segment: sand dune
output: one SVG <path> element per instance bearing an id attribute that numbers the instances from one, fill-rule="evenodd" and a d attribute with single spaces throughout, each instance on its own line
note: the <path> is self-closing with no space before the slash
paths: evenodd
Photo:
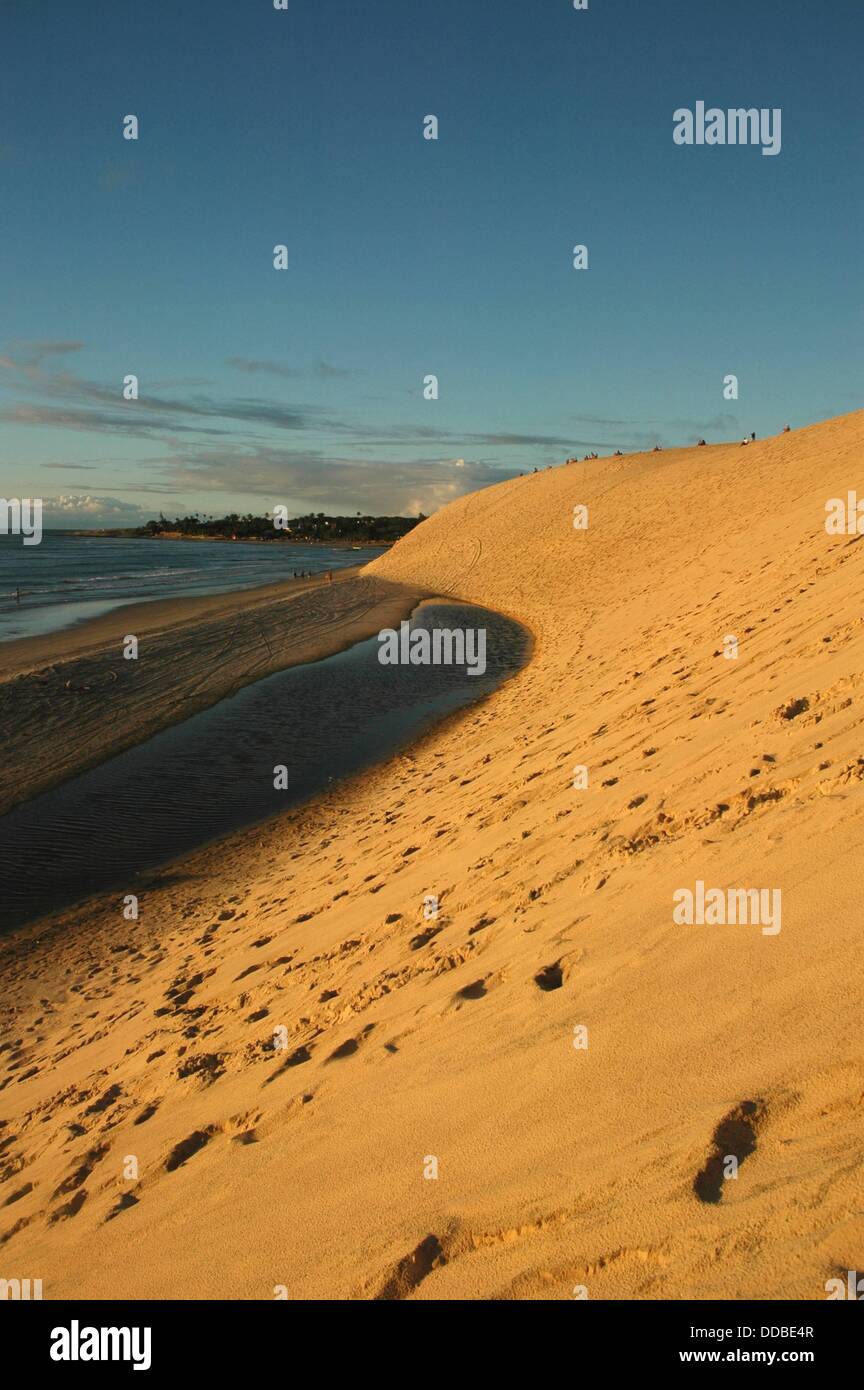
<path id="1" fill-rule="evenodd" d="M 518 676 L 412 750 L 323 800 L 154 875 L 136 923 L 124 921 L 118 901 L 95 901 L 2 941 L 3 1047 L 0 1057 L 0 1275 L 43 1278 L 46 1297 L 265 1298 L 281 1285 L 295 1298 L 473 1299 L 622 1298 L 824 1298 L 826 1278 L 864 1265 L 861 887 L 864 822 L 862 715 L 864 536 L 827 536 L 824 502 L 864 485 L 864 413 L 747 446 L 711 447 L 596 461 L 526 476 L 452 503 L 369 567 L 367 581 L 462 597 L 513 615 L 536 635 L 534 658 Z M 768 936 L 756 925 L 676 925 L 672 893 L 696 883 L 782 889 L 782 931 Z M 589 529 L 573 530 L 574 505 L 589 506 Z M 740 1160 L 738 1178 L 722 1180 L 728 1154 Z M 440 899 L 438 919 L 424 918 L 425 897 Z M 575 765 L 588 767 L 588 787 L 573 787 Z M 739 639 L 737 660 L 722 655 L 728 635 Z"/>

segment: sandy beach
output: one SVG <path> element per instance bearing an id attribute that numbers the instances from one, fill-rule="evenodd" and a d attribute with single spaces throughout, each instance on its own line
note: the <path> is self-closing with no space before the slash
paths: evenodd
<path id="1" fill-rule="evenodd" d="M 287 581 L 241 592 L 161 600 L 124 606 L 92 621 L 59 632 L 0 644 L 0 725 L 5 729 L 0 756 L 0 813 L 206 707 L 271 672 L 325 657 L 402 620 L 424 594 L 414 586 L 397 585 L 354 568 L 335 572 L 332 584 L 324 577 Z M 126 634 L 139 638 L 139 656 L 134 660 L 123 657 Z"/>
<path id="2" fill-rule="evenodd" d="M 272 1299 L 280 1285 L 297 1299 L 572 1299 L 580 1287 L 593 1299 L 824 1299 L 826 1279 L 864 1266 L 861 882 L 864 829 L 862 734 L 864 536 L 826 534 L 825 501 L 863 488 L 864 412 L 759 442 L 606 458 L 523 476 L 453 501 L 362 571 L 326 584 L 121 610 L 89 626 L 0 650 L 3 809 L 278 667 L 334 650 L 400 620 L 422 595 L 450 595 L 516 618 L 536 639 L 530 663 L 492 695 L 348 786 L 179 862 L 143 886 L 138 920 L 125 920 L 120 898 L 98 899 L 0 938 L 3 1043 L 0 1055 L 0 1273 L 42 1278 L 45 1298 Z M 673 921 L 674 893 L 699 884 L 782 889 L 782 930 Z M 119 642 L 126 631 L 142 637 L 139 662 L 123 662 Z M 739 1163 L 736 1180 L 717 1176 L 730 1151 Z M 578 505 L 588 507 L 588 529 L 573 529 Z"/>

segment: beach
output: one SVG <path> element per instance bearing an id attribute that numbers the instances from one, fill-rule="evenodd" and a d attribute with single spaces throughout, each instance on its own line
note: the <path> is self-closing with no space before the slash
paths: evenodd
<path id="1" fill-rule="evenodd" d="M 326 574 L 240 592 L 130 604 L 87 623 L 55 633 L 0 644 L 0 723 L 8 730 L 0 750 L 0 813 L 206 707 L 272 672 L 327 656 L 404 619 L 425 592 L 374 577 L 353 568 L 336 573 L 331 584 Z M 131 633 L 140 640 L 136 659 L 124 658 L 124 638 Z"/>
<path id="2" fill-rule="evenodd" d="M 541 470 L 456 499 L 359 572 L 291 588 L 127 607 L 87 626 L 0 648 L 4 810 L 274 670 L 335 651 L 398 622 L 430 594 L 482 605 L 519 623 L 534 637 L 530 661 L 495 691 L 381 764 L 263 824 L 202 848 L 136 883 L 137 918 L 113 892 L 1 936 L 0 1232 L 3 1272 L 42 1278 L 48 1299 L 290 1299 L 824 1299 L 826 1281 L 864 1261 L 860 893 L 864 831 L 862 716 L 864 535 L 825 532 L 826 501 L 863 488 L 864 412 L 760 441 L 636 454 Z M 782 891 L 782 928 L 770 935 L 756 922 L 675 921 L 675 894 L 703 886 Z M 121 638 L 139 635 L 139 661 L 123 661 Z M 587 528 L 574 528 L 575 507 L 587 507 Z M 730 1152 L 737 1174 L 717 1177 Z"/>
<path id="3" fill-rule="evenodd" d="M 381 661 L 384 644 L 374 635 L 318 660 L 288 666 L 263 677 L 13 809 L 1 821 L 0 898 L 4 931 L 110 890 L 135 892 L 137 878 L 215 841 L 268 820 L 406 749 L 436 724 L 489 695 L 524 664 L 531 650 L 525 630 L 489 610 L 450 601 L 426 600 L 400 623 L 400 633 L 420 645 L 465 628 L 483 633 L 483 672 L 463 661 L 393 665 Z M 286 607 L 280 620 L 290 628 L 293 608 Z"/>
<path id="4" fill-rule="evenodd" d="M 237 593 L 282 583 L 295 585 L 310 577 L 343 573 L 384 552 L 382 546 L 366 548 L 362 555 L 353 555 L 351 547 L 305 542 L 261 543 L 247 539 L 235 541 L 222 537 L 195 538 L 195 544 L 186 547 L 173 542 L 192 537 L 145 537 L 46 530 L 37 546 L 22 546 L 14 536 L 0 535 L 0 653 L 12 642 L 45 635 L 88 622 L 139 602 L 155 603 L 171 599 L 193 600 L 226 593 Z"/>

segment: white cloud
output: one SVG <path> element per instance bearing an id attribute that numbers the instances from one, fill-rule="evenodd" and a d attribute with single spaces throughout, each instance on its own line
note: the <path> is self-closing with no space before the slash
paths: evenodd
<path id="1" fill-rule="evenodd" d="M 140 525 L 151 515 L 136 504 L 111 497 L 72 493 L 43 498 L 43 526 L 50 528 L 89 527 L 128 527 Z"/>

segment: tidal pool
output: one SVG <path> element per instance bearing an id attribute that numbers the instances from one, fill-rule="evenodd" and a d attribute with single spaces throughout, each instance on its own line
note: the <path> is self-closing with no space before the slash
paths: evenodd
<path id="1" fill-rule="evenodd" d="M 411 617 L 411 630 L 485 630 L 485 670 L 480 675 L 467 664 L 382 664 L 377 636 L 328 658 L 275 673 L 93 769 L 17 807 L 0 820 L 0 924 L 8 928 L 91 895 L 111 890 L 134 894 L 136 874 L 164 865 L 201 845 L 260 822 L 323 791 L 398 751 L 443 717 L 489 693 L 524 664 L 530 650 L 530 635 L 515 622 L 477 606 L 436 599 L 422 603 Z M 443 645 L 429 641 L 424 645 L 440 652 Z"/>

